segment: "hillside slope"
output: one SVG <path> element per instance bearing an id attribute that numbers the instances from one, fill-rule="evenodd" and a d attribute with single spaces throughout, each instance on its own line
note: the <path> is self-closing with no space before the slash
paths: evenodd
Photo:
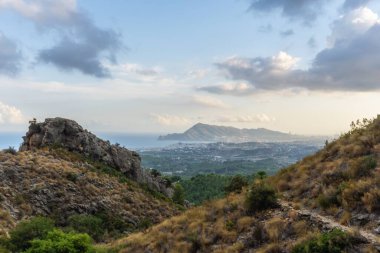
<path id="1" fill-rule="evenodd" d="M 323 149 L 314 155 L 307 157 L 298 163 L 287 168 L 279 172 L 272 180 L 274 184 L 285 199 L 306 207 L 310 209 L 314 209 L 324 214 L 330 215 L 340 222 L 344 224 L 364 227 L 370 230 L 380 232 L 380 166 L 380 115 L 372 121 L 365 120 L 352 125 L 352 130 L 329 144 Z"/>
<path id="2" fill-rule="evenodd" d="M 252 213 L 248 212 L 246 205 L 246 196 L 253 190 L 247 189 L 240 194 L 232 194 L 223 199 L 207 203 L 202 206 L 191 209 L 180 215 L 169 219 L 143 232 L 133 234 L 108 246 L 117 252 L 260 252 L 265 253 L 290 252 L 294 253 L 317 252 L 380 252 L 380 246 L 380 187 L 380 170 L 378 166 L 380 153 L 380 116 L 372 121 L 365 120 L 352 125 L 352 130 L 338 139 L 326 145 L 324 149 L 281 171 L 276 175 L 267 179 L 267 183 L 276 188 L 281 199 L 277 208 Z M 340 237 L 336 242 L 332 237 L 337 230 L 347 231 L 349 237 L 346 241 Z M 319 240 L 317 235 L 322 233 Z M 324 243 L 327 248 L 321 247 Z"/>
<path id="3" fill-rule="evenodd" d="M 0 152 L 0 214 L 1 218 L 0 227 L 0 233 L 4 233 L 14 226 L 18 221 L 35 216 L 44 216 L 53 218 L 59 226 L 65 226 L 69 217 L 76 214 L 102 215 L 124 225 L 125 232 L 132 231 L 148 223 L 157 223 L 179 212 L 177 208 L 171 203 L 155 197 L 147 190 L 143 189 L 136 183 L 121 174 L 102 164 L 88 162 L 78 155 L 61 149 L 45 149 L 21 152 L 14 154 Z"/>

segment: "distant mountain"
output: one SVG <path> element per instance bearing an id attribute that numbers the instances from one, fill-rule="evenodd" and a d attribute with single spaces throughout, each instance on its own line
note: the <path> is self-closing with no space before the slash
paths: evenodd
<path id="1" fill-rule="evenodd" d="M 169 134 L 164 136 L 160 136 L 159 140 L 193 141 L 211 141 L 234 142 L 247 142 L 251 141 L 262 142 L 273 142 L 296 141 L 319 140 L 323 140 L 327 137 L 318 137 L 295 135 L 267 129 L 263 128 L 253 129 L 242 129 L 231 127 L 211 125 L 200 123 L 198 123 L 183 133 L 179 133 Z"/>

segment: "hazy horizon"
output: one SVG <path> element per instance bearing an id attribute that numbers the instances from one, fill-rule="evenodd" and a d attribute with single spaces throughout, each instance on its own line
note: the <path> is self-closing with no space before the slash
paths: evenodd
<path id="1" fill-rule="evenodd" d="M 37 118 L 38 122 L 50 117 L 62 117 L 75 120 L 88 130 L 95 132 L 146 134 L 181 133 L 198 122 L 242 128 L 262 128 L 302 135 L 335 135 L 348 131 L 350 122 L 362 118 L 374 118 L 379 112 L 380 66 L 380 2 L 371 0 L 338 0 L 332 1 L 314 0 L 296 1 L 246 0 L 144 1 L 136 0 L 126 1 L 116 0 L 111 3 L 99 0 L 0 0 L 0 132 L 26 132 L 29 119 Z"/>

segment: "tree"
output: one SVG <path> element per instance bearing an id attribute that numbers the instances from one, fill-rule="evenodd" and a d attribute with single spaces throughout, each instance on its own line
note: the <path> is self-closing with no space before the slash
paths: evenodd
<path id="1" fill-rule="evenodd" d="M 243 187 L 248 185 L 248 183 L 246 179 L 242 176 L 241 175 L 237 175 L 233 177 L 230 182 L 225 188 L 225 192 L 229 193 L 234 192 L 240 193 Z"/>
<path id="2" fill-rule="evenodd" d="M 105 230 L 103 224 L 103 220 L 98 217 L 91 215 L 87 215 L 84 214 L 80 215 L 76 215 L 70 216 L 68 220 L 69 224 L 76 232 L 89 234 L 95 241 L 97 241 L 101 240 L 101 239 L 104 234 Z"/>
<path id="3" fill-rule="evenodd" d="M 54 229 L 54 222 L 48 218 L 40 217 L 36 217 L 29 220 L 20 222 L 10 233 L 10 239 L 9 241 L 11 250 L 16 252 L 23 251 L 30 247 L 30 242 L 35 239 L 41 239 L 45 237 L 48 233 Z"/>
<path id="4" fill-rule="evenodd" d="M 178 204 L 183 205 L 185 200 L 184 197 L 184 190 L 182 186 L 178 183 L 177 182 L 174 186 L 174 193 L 172 198 L 173 202 Z"/>
<path id="5" fill-rule="evenodd" d="M 265 183 L 261 181 L 257 182 L 255 182 L 251 187 L 247 194 L 246 198 L 246 202 L 245 202 L 248 213 L 252 213 L 270 208 L 277 206 L 277 199 L 275 191 L 272 187 Z"/>
<path id="6" fill-rule="evenodd" d="M 92 245 L 92 241 L 90 236 L 86 234 L 80 234 L 71 232 L 69 233 L 64 233 L 62 230 L 54 229 L 47 234 L 46 238 L 42 239 L 36 239 L 31 242 L 31 247 L 24 253 L 96 253 Z"/>

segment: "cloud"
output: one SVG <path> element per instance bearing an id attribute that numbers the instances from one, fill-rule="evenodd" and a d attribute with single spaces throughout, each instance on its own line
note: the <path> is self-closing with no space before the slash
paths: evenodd
<path id="1" fill-rule="evenodd" d="M 333 33 L 334 39 L 331 46 L 319 52 L 314 59 L 312 65 L 306 70 L 296 68 L 297 58 L 286 53 L 282 52 L 273 57 L 265 57 L 245 58 L 233 57 L 215 65 L 228 77 L 233 80 L 248 82 L 256 92 L 263 91 L 284 90 L 297 88 L 320 91 L 374 91 L 380 90 L 380 72 L 378 71 L 380 67 L 380 24 L 377 17 L 366 8 L 362 8 L 351 12 L 333 25 Z M 208 87 L 203 89 L 215 93 L 220 93 L 220 90 Z M 247 88 L 247 91 L 253 92 Z"/>
<path id="2" fill-rule="evenodd" d="M 343 5 L 342 7 L 343 11 L 348 11 L 356 9 L 367 5 L 372 0 L 346 0 Z"/>
<path id="3" fill-rule="evenodd" d="M 19 13 L 26 18 L 30 19 L 38 25 L 43 26 L 50 25 L 48 26 L 65 23 L 69 23 L 73 14 L 76 13 L 76 0 L 28 0 L 0 0 L 0 8 L 8 8 L 13 10 Z"/>
<path id="4" fill-rule="evenodd" d="M 24 117 L 21 111 L 17 108 L 13 106 L 8 105 L 1 102 L 0 103 L 0 124 L 10 123 L 13 124 L 19 124 L 24 122 Z"/>
<path id="5" fill-rule="evenodd" d="M 287 29 L 289 30 L 281 31 L 280 34 L 282 37 L 288 37 L 294 35 L 294 31 L 291 29 Z"/>
<path id="6" fill-rule="evenodd" d="M 243 80 L 247 81 L 253 85 L 255 89 L 278 89 L 282 84 L 283 80 L 296 65 L 299 59 L 284 52 L 279 52 L 276 56 L 264 58 L 262 57 L 250 58 L 244 58 L 234 57 L 226 60 L 226 61 L 216 64 L 217 67 L 224 72 L 227 77 L 236 80 Z"/>
<path id="7" fill-rule="evenodd" d="M 193 101 L 197 104 L 208 107 L 221 108 L 226 108 L 227 106 L 224 102 L 216 98 L 215 98 L 208 96 L 203 96 L 197 95 L 193 97 Z"/>
<path id="8" fill-rule="evenodd" d="M 370 28 L 376 24 L 379 24 L 379 16 L 370 9 L 366 7 L 362 7 L 357 9 L 356 9 L 349 12 L 333 22 L 332 27 L 332 32 L 328 39 L 328 46 L 331 47 L 336 44 L 340 43 L 341 40 L 343 43 L 355 38 L 359 35 L 363 34 Z"/>
<path id="9" fill-rule="evenodd" d="M 331 2 L 327 0 L 250 0 L 251 3 L 249 8 L 251 11 L 268 12 L 279 10 L 283 16 L 288 18 L 292 20 L 301 20 L 305 24 L 309 25 L 313 23 L 317 18 L 317 17 L 323 13 L 323 7 L 327 4 Z M 352 10 L 364 7 L 373 0 L 345 0 L 341 8 L 344 14 Z"/>
<path id="10" fill-rule="evenodd" d="M 121 66 L 123 71 L 127 72 L 128 73 L 132 73 L 144 76 L 154 76 L 158 75 L 161 71 L 161 70 L 159 67 L 149 68 L 144 67 L 138 64 L 126 63 Z"/>
<path id="11" fill-rule="evenodd" d="M 188 118 L 180 116 L 164 114 L 163 115 L 159 114 L 152 114 L 153 117 L 158 124 L 165 126 L 182 126 L 190 124 L 191 122 Z"/>
<path id="12" fill-rule="evenodd" d="M 201 79 L 208 75 L 210 71 L 209 69 L 194 69 L 196 70 L 191 70 L 186 73 L 186 76 L 190 78 L 191 79 Z"/>
<path id="13" fill-rule="evenodd" d="M 14 75 L 18 73 L 19 74 L 22 57 L 21 51 L 18 48 L 16 44 L 0 32 L 0 74 L 10 75 Z"/>
<path id="14" fill-rule="evenodd" d="M 0 0 L 0 8 L 8 8 L 13 10 L 34 23 L 39 30 L 44 31 L 55 31 L 60 38 L 59 42 L 50 48 L 40 50 L 38 60 L 43 63 L 50 63 L 62 70 L 68 71 L 77 70 L 85 74 L 101 78 L 110 77 L 109 69 L 104 66 L 103 62 L 106 58 L 112 63 L 116 63 L 116 53 L 122 46 L 120 35 L 111 29 L 102 29 L 96 26 L 86 13 L 77 9 L 76 0 L 34 0 L 30 1 L 24 0 Z"/>
<path id="15" fill-rule="evenodd" d="M 266 123 L 275 121 L 276 119 L 265 114 L 259 114 L 251 116 L 249 115 L 241 115 L 235 116 L 237 115 L 231 116 L 223 116 L 217 119 L 216 121 L 218 122 L 245 123 Z"/>
<path id="16" fill-rule="evenodd" d="M 305 24 L 309 24 L 317 18 L 318 14 L 321 14 L 321 9 L 324 4 L 328 2 L 327 0 L 297 0 L 299 1 L 291 0 L 251 0 L 250 9 L 254 11 L 269 12 L 275 10 L 279 10 L 283 16 L 292 19 L 302 20 Z"/>
<path id="17" fill-rule="evenodd" d="M 254 92 L 254 90 L 251 85 L 250 85 L 246 83 L 228 83 L 226 84 L 220 85 L 206 86 L 198 88 L 198 90 L 203 91 L 204 91 L 216 94 L 225 95 L 230 95 L 241 96 L 248 95 Z"/>
<path id="18" fill-rule="evenodd" d="M 310 37 L 308 41 L 307 42 L 307 46 L 308 44 L 309 48 L 313 49 L 317 47 L 317 45 L 316 41 L 314 37 Z"/>

